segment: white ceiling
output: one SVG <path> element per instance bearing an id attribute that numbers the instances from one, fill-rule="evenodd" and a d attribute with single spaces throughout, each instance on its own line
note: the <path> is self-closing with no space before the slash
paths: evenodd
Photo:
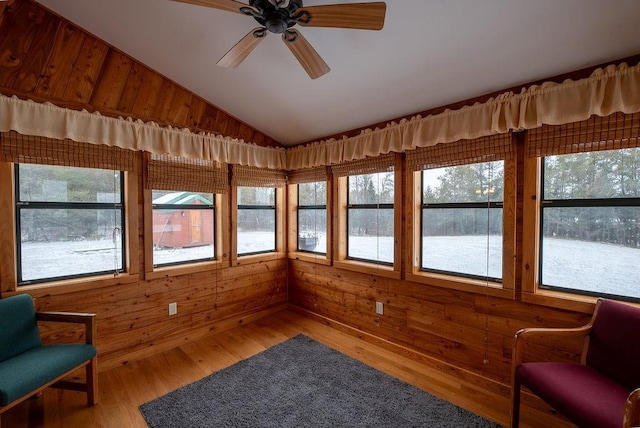
<path id="1" fill-rule="evenodd" d="M 277 35 L 270 34 L 237 69 L 227 69 L 216 66 L 216 62 L 241 38 L 258 25 L 252 18 L 220 10 L 165 0 L 37 0 L 42 4 L 248 124 L 286 145 L 295 144 L 486 94 L 495 91 L 640 53 L 640 0 L 387 0 L 386 24 L 381 32 L 327 28 L 298 28 L 332 69 L 327 75 L 312 81 Z M 333 3 L 337 0 L 304 0 L 306 6 Z"/>

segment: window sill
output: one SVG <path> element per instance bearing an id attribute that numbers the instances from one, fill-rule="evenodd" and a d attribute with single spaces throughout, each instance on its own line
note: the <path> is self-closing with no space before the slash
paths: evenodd
<path id="1" fill-rule="evenodd" d="M 524 302 L 538 305 L 584 313 L 593 313 L 597 297 L 547 290 L 538 290 L 534 293 L 523 290 L 521 300 Z"/>
<path id="2" fill-rule="evenodd" d="M 280 252 L 270 252 L 268 253 L 256 254 L 244 256 L 239 256 L 233 260 L 232 264 L 235 266 L 251 264 L 258 263 L 275 260 L 283 258 L 286 258 L 286 253 Z"/>
<path id="3" fill-rule="evenodd" d="M 81 278 L 70 280 L 66 280 L 30 285 L 19 286 L 16 291 L 8 292 L 2 294 L 7 296 L 15 294 L 22 294 L 26 293 L 35 298 L 52 295 L 59 295 L 97 289 L 101 288 L 134 283 L 140 280 L 139 275 L 129 274 L 125 273 L 117 276 L 107 275 Z"/>
<path id="4" fill-rule="evenodd" d="M 186 264 L 182 265 L 159 267 L 149 272 L 145 272 L 145 279 L 149 280 L 162 278 L 173 277 L 208 271 L 213 271 L 218 269 L 228 261 L 223 260 L 216 261 L 210 261 Z"/>
<path id="5" fill-rule="evenodd" d="M 394 270 L 393 266 L 380 265 L 376 264 L 350 260 L 343 260 L 341 261 L 334 261 L 334 266 L 337 268 L 363 273 L 394 279 L 401 279 L 401 272 Z"/>
<path id="6" fill-rule="evenodd" d="M 287 254 L 290 259 L 297 260 L 325 265 L 331 265 L 331 260 L 323 254 L 316 254 L 304 252 L 291 252 Z"/>
<path id="7" fill-rule="evenodd" d="M 405 280 L 427 285 L 486 295 L 503 298 L 513 299 L 514 295 L 513 290 L 506 288 L 500 283 L 469 278 L 458 277 L 449 275 L 421 272 L 416 273 L 406 273 Z"/>

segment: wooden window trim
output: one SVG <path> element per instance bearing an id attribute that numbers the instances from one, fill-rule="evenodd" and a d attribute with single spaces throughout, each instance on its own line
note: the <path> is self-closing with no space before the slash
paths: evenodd
<path id="1" fill-rule="evenodd" d="M 275 187 L 276 205 L 276 220 L 275 243 L 276 247 L 274 252 L 269 252 L 239 256 L 237 252 L 237 235 L 238 213 L 237 194 L 238 186 L 232 183 L 230 190 L 230 206 L 234 208 L 230 210 L 230 239 L 231 243 L 230 250 L 230 261 L 232 266 L 237 266 L 274 260 L 287 257 L 285 237 L 286 217 L 286 210 L 287 202 L 285 197 L 286 193 L 284 187 Z M 253 187 L 251 186 L 239 186 L 241 187 Z M 252 186 L 256 188 L 261 186 Z"/>
<path id="2" fill-rule="evenodd" d="M 394 162 L 394 261 L 392 266 L 357 260 L 347 259 L 347 221 L 348 177 L 334 177 L 331 187 L 331 192 L 337 202 L 333 217 L 333 250 L 334 258 L 333 265 L 338 268 L 368 274 L 376 275 L 394 279 L 401 279 L 402 273 L 402 237 L 403 233 L 402 226 L 403 202 L 403 181 L 404 163 L 402 154 L 396 154 Z"/>
<path id="3" fill-rule="evenodd" d="M 152 189 L 144 189 L 143 193 L 144 203 L 144 218 L 148 220 L 144 222 L 144 265 L 145 267 L 144 278 L 148 280 L 153 279 L 177 276 L 201 272 L 216 270 L 229 263 L 228 237 L 229 233 L 229 207 L 227 194 L 214 194 L 216 211 L 214 229 L 215 243 L 214 241 L 216 259 L 209 261 L 201 261 L 187 262 L 178 265 L 168 266 L 154 267 L 153 258 L 153 224 Z"/>
<path id="4" fill-rule="evenodd" d="M 522 289 L 521 298 L 523 302 L 556 308 L 588 313 L 593 311 L 597 297 L 562 292 L 538 288 L 539 280 L 539 247 L 540 203 L 541 197 L 540 188 L 542 161 L 541 157 L 531 157 L 524 155 L 524 184 L 523 207 L 523 235 L 522 276 Z"/>
<path id="5" fill-rule="evenodd" d="M 125 263 L 126 271 L 116 276 L 110 275 L 98 275 L 66 280 L 45 282 L 32 285 L 17 286 L 16 258 L 15 213 L 15 183 L 14 164 L 7 162 L 0 162 L 0 183 L 10 183 L 11 190 L 0 194 L 0 216 L 8 221 L 0 222 L 0 285 L 0 295 L 4 297 L 13 294 L 27 292 L 35 296 L 42 294 L 61 294 L 122 284 L 132 283 L 138 281 L 140 269 L 138 258 L 139 251 L 138 228 L 138 172 L 136 167 L 133 171 L 124 171 L 125 192 L 124 196 L 125 206 L 125 245 L 127 249 Z"/>
<path id="6" fill-rule="evenodd" d="M 421 242 L 420 213 L 422 203 L 421 196 L 421 171 L 407 171 L 407 201 L 405 209 L 407 216 L 407 236 L 409 240 L 407 247 L 405 279 L 418 283 L 468 292 L 510 299 L 515 299 L 516 255 L 516 248 L 517 172 L 517 162 L 514 156 L 504 161 L 503 229 L 502 276 L 502 282 L 488 281 L 447 274 L 426 272 L 420 270 L 420 246 Z"/>
<path id="7" fill-rule="evenodd" d="M 177 276 L 201 272 L 216 270 L 229 262 L 229 250 L 228 246 L 229 240 L 229 198 L 227 194 L 214 193 L 216 211 L 214 229 L 215 242 L 214 243 L 216 259 L 209 261 L 198 261 L 171 266 L 154 267 L 153 258 L 153 224 L 152 189 L 145 185 L 143 192 L 143 203 L 144 223 L 144 263 L 145 269 L 144 276 L 146 280 Z M 154 156 L 150 153 L 143 152 L 143 165 L 142 182 L 149 183 L 149 171 L 148 166 Z M 207 191 L 216 189 L 203 189 Z M 221 187 L 220 183 L 215 187 Z"/>
<path id="8" fill-rule="evenodd" d="M 298 182 L 287 186 L 287 244 L 287 254 L 290 259 L 304 261 L 326 265 L 331 265 L 332 261 L 332 246 L 330 241 L 327 242 L 326 254 L 321 254 L 297 251 L 298 243 Z M 326 206 L 327 218 L 326 233 L 327 237 L 331 237 L 332 217 L 332 209 L 333 191 L 331 183 L 332 179 L 327 179 L 327 197 Z"/>

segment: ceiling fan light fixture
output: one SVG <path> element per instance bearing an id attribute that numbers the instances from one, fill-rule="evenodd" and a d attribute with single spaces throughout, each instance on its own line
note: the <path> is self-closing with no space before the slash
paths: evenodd
<path id="1" fill-rule="evenodd" d="M 282 39 L 311 78 L 315 79 L 330 71 L 329 67 L 304 37 L 292 27 L 297 24 L 310 27 L 326 27 L 371 30 L 381 30 L 384 24 L 386 9 L 386 4 L 382 2 L 335 4 L 303 7 L 303 0 L 250 0 L 248 4 L 233 0 L 172 0 L 174 1 L 215 8 L 251 16 L 262 26 L 251 31 L 223 56 L 217 64 L 223 67 L 237 67 L 265 36 L 269 32 L 282 35 Z"/>

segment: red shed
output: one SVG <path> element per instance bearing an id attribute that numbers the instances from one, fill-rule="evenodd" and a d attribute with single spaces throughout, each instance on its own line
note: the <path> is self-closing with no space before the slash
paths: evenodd
<path id="1" fill-rule="evenodd" d="M 189 209 L 188 205 L 212 205 L 213 203 L 199 194 L 188 192 L 175 192 L 164 195 L 153 200 L 153 205 L 172 205 L 171 209 L 163 208 L 153 210 L 153 242 L 155 247 L 166 247 L 177 248 L 199 246 L 213 244 L 214 216 L 213 210 L 203 209 Z"/>

